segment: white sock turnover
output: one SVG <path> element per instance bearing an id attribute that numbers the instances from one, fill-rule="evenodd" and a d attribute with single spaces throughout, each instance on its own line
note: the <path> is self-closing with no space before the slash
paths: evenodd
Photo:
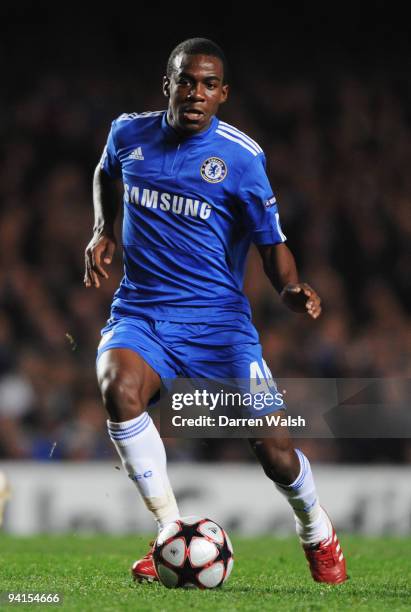
<path id="1" fill-rule="evenodd" d="M 176 501 L 167 474 L 167 463 L 165 450 L 163 442 L 149 414 L 145 412 L 136 418 L 122 422 L 115 422 L 107 421 L 108 432 L 121 459 L 126 472 L 136 485 L 147 507 L 153 514 L 160 530 L 168 523 L 173 521 L 180 516 Z"/>
<path id="2" fill-rule="evenodd" d="M 314 544 L 329 538 L 332 533 L 332 528 L 331 523 L 327 515 L 321 507 L 319 501 L 315 486 L 310 464 L 307 458 L 299 449 L 295 449 L 300 462 L 300 473 L 294 482 L 289 485 L 283 485 L 279 483 L 275 483 L 277 488 L 287 499 L 294 511 L 296 526 L 296 530 L 302 544 Z"/>

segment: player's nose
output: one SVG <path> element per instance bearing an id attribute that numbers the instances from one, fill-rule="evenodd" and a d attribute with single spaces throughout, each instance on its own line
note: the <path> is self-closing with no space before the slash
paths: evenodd
<path id="1" fill-rule="evenodd" d="M 204 89 L 201 84 L 202 83 L 197 83 L 199 84 L 193 85 L 188 94 L 187 98 L 191 100 L 203 100 L 204 98 Z"/>

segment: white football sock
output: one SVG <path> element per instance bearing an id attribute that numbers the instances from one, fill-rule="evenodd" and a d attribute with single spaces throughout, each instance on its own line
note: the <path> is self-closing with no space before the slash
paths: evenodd
<path id="1" fill-rule="evenodd" d="M 138 417 L 120 423 L 107 421 L 109 435 L 115 446 L 127 473 L 136 485 L 147 507 L 153 514 L 160 530 L 167 524 L 180 517 L 176 501 L 167 475 L 166 456 L 164 444 L 149 414 L 145 412 Z"/>
<path id="2" fill-rule="evenodd" d="M 300 539 L 303 544 L 314 544 L 331 537 L 332 531 L 331 523 L 327 515 L 321 507 L 318 498 L 312 473 L 310 464 L 307 458 L 299 449 L 295 449 L 299 459 L 301 468 L 298 476 L 294 482 L 289 485 L 283 485 L 279 483 L 275 483 L 276 487 L 287 499 L 294 511 L 296 523 L 296 530 Z"/>

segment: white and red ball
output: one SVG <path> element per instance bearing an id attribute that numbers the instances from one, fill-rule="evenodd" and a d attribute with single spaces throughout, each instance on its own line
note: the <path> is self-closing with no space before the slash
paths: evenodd
<path id="1" fill-rule="evenodd" d="M 185 587 L 208 589 L 220 586 L 228 579 L 233 567 L 233 549 L 227 533 L 216 523 L 209 519 L 192 516 L 184 517 L 169 524 L 161 532 L 154 543 L 153 556 L 157 574 L 161 583 L 169 588 Z"/>

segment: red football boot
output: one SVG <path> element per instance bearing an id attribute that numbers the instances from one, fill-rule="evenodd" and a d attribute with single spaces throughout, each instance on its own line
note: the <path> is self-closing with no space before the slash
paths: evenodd
<path id="1" fill-rule="evenodd" d="M 310 568 L 313 579 L 318 582 L 337 584 L 344 582 L 347 578 L 345 558 L 343 554 L 336 534 L 333 527 L 331 537 L 317 544 L 311 545 L 302 545 Z"/>
<path id="2" fill-rule="evenodd" d="M 134 580 L 138 582 L 148 581 L 149 582 L 158 581 L 158 579 L 153 560 L 152 549 L 154 542 L 150 542 L 150 551 L 141 559 L 134 562 L 131 568 L 131 573 Z"/>

